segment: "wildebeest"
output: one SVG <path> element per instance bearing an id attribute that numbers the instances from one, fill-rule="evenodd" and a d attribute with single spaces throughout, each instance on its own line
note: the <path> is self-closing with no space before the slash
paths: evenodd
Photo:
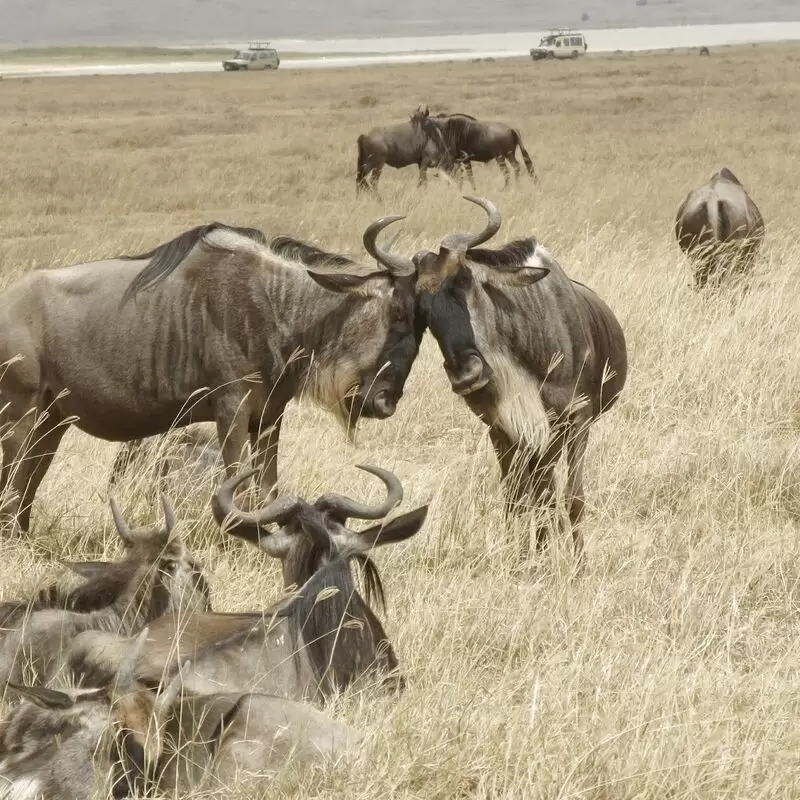
<path id="1" fill-rule="evenodd" d="M 174 490 L 177 484 L 187 485 L 210 479 L 216 470 L 223 466 L 222 453 L 215 431 L 203 425 L 195 425 L 150 438 L 125 442 L 121 445 L 113 463 L 108 487 L 113 487 L 127 474 L 132 473 L 139 477 L 144 473 L 149 473 L 157 480 L 160 491 Z"/>
<path id="2" fill-rule="evenodd" d="M 430 119 L 441 128 L 447 149 L 456 166 L 460 165 L 465 169 L 470 184 L 475 188 L 471 162 L 487 163 L 492 160 L 496 160 L 504 176 L 506 187 L 510 181 L 510 173 L 506 162 L 510 162 L 513 166 L 516 178 L 520 177 L 520 167 L 515 154 L 518 146 L 529 175 L 536 181 L 533 163 L 523 144 L 520 131 L 501 122 L 485 122 L 466 114 L 452 114 L 440 113 Z"/>
<path id="3" fill-rule="evenodd" d="M 264 772 L 340 757 L 360 742 L 359 733 L 308 705 L 268 695 L 252 693 L 181 694 L 181 674 L 176 675 L 161 693 L 136 682 L 133 669 L 146 630 L 132 647 L 111 685 L 68 692 L 42 688 L 12 685 L 24 698 L 0 724 L 0 793 L 1 797 L 56 800 L 88 800 L 98 789 L 104 797 L 148 796 L 154 789 L 183 794 L 195 787 L 210 789 L 229 788 L 234 779 L 251 774 L 263 778 Z"/>
<path id="4" fill-rule="evenodd" d="M 399 217 L 387 217 L 372 223 L 363 235 L 364 247 L 386 269 L 367 267 L 286 236 L 267 239 L 260 231 L 214 223 L 195 228 L 145 254 L 63 268 L 32 271 L 3 293 L 0 314 L 0 394 L 3 460 L 0 491 L 12 486 L 14 492 L 3 508 L 7 516 L 17 514 L 21 530 L 29 529 L 31 503 L 67 428 L 73 423 L 88 434 L 115 442 L 144 438 L 195 422 L 215 422 L 228 475 L 233 474 L 248 438 L 265 492 L 277 481 L 277 450 L 282 414 L 289 400 L 302 394 L 333 411 L 345 425 L 362 417 L 382 419 L 393 415 L 422 335 L 414 326 L 413 264 L 382 250 L 375 241 L 380 231 Z"/>
<path id="5" fill-rule="evenodd" d="M 499 230 L 502 218 L 492 203 L 485 199 L 466 197 L 485 210 L 489 218 L 485 230 L 476 234 L 456 234 L 443 239 L 438 252 L 422 252 L 413 257 L 418 270 L 419 312 L 436 339 L 444 357 L 446 372 L 454 391 L 463 397 L 470 409 L 488 425 L 507 491 L 506 512 L 541 504 L 555 507 L 554 469 L 565 447 L 568 469 L 566 495 L 576 551 L 582 558 L 583 544 L 579 523 L 584 510 L 583 463 L 591 421 L 613 406 L 624 385 L 627 372 L 626 344 L 622 329 L 608 306 L 592 290 L 570 279 L 548 251 L 533 237 L 515 240 L 496 250 L 479 248 Z M 547 527 L 541 524 L 537 533 L 537 545 L 544 544 Z"/>
<path id="6" fill-rule="evenodd" d="M 407 122 L 384 127 L 376 127 L 358 137 L 357 180 L 356 185 L 357 193 L 363 189 L 377 190 L 379 179 L 385 165 L 396 168 L 417 164 L 419 168 L 418 186 L 422 186 L 427 182 L 427 168 L 440 167 L 446 171 L 452 170 L 452 161 L 438 125 L 431 119 L 427 106 L 420 106 Z"/>
<path id="7" fill-rule="evenodd" d="M 383 602 L 383 591 L 379 573 L 369 554 L 373 547 L 409 539 L 422 527 L 428 508 L 424 506 L 356 533 L 344 526 L 348 518 L 380 520 L 402 500 L 402 485 L 392 473 L 375 467 L 360 467 L 382 479 L 387 488 L 386 501 L 373 508 L 341 495 L 325 493 L 312 504 L 293 497 L 280 497 L 258 512 L 245 513 L 234 507 L 233 492 L 248 473 L 224 481 L 212 500 L 215 519 L 232 534 L 257 545 L 264 553 L 281 561 L 285 586 L 298 586 L 297 595 L 263 612 L 228 614 L 196 614 L 178 621 L 165 617 L 154 621 L 137 667 L 137 678 L 152 685 L 186 658 L 192 660 L 191 669 L 183 675 L 184 687 L 199 693 L 226 691 L 261 691 L 296 700 L 321 701 L 352 684 L 377 680 L 402 687 L 396 655 L 380 622 L 369 604 L 373 598 Z M 83 685 L 102 685 L 117 670 L 131 640 L 91 632 L 76 639 L 68 659 L 71 671 Z M 362 565 L 366 599 L 358 592 L 350 569 L 352 560 Z"/>
<path id="8" fill-rule="evenodd" d="M 675 232 L 680 248 L 694 262 L 695 284 L 699 289 L 709 284 L 718 285 L 724 278 L 737 272 L 743 273 L 750 268 L 764 239 L 765 225 L 759 210 L 735 175 L 728 168 L 722 168 L 704 185 L 689 192 L 676 214 Z"/>
<path id="9" fill-rule="evenodd" d="M 75 567 L 89 578 L 85 583 L 74 590 L 61 603 L 52 597 L 49 607 L 14 616 L 12 630 L 4 639 L 0 660 L 0 688 L 8 680 L 20 682 L 26 664 L 37 674 L 39 683 L 47 683 L 58 673 L 67 648 L 77 635 L 85 631 L 107 631 L 129 635 L 137 633 L 148 623 L 161 615 L 180 616 L 210 609 L 210 592 L 204 577 L 194 559 L 174 530 L 175 520 L 171 503 L 163 496 L 165 523 L 163 528 L 149 526 L 130 530 L 113 498 L 111 506 L 116 528 L 126 550 L 125 559 L 115 563 L 87 562 Z"/>

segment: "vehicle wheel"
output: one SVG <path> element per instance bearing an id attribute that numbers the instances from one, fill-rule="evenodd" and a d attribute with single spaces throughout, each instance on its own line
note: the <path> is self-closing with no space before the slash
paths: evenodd
<path id="1" fill-rule="evenodd" d="M 573 50 L 571 54 L 571 57 L 573 60 L 578 58 L 579 56 L 579 54 L 577 50 Z"/>
<path id="2" fill-rule="evenodd" d="M 550 59 L 554 59 L 555 57 L 555 53 L 551 52 L 548 52 L 547 54 L 547 58 Z"/>

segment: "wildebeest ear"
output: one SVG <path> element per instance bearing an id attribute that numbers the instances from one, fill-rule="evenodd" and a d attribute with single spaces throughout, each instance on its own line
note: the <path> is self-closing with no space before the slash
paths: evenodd
<path id="1" fill-rule="evenodd" d="M 360 541 L 369 547 L 374 547 L 406 540 L 418 532 L 425 521 L 428 510 L 428 504 L 399 516 L 386 523 L 373 526 L 358 533 Z"/>
<path id="2" fill-rule="evenodd" d="M 192 696 L 183 700 L 180 706 L 180 717 L 182 725 L 192 725 L 191 735 L 186 739 L 207 742 L 212 742 L 212 746 L 217 745 L 225 730 L 238 711 L 242 699 L 241 695 L 220 693 L 212 696 Z"/>
<path id="3" fill-rule="evenodd" d="M 15 684 L 9 681 L 7 686 L 30 700 L 39 707 L 47 709 L 70 709 L 74 704 L 74 700 L 68 694 L 58 691 L 38 686 L 34 687 Z"/>
<path id="4" fill-rule="evenodd" d="M 112 562 L 104 561 L 91 561 L 81 562 L 61 561 L 62 565 L 84 578 L 90 580 L 96 577 L 107 574 Z"/>
<path id="5" fill-rule="evenodd" d="M 329 291 L 341 293 L 352 293 L 367 296 L 376 294 L 385 283 L 389 276 L 385 271 L 376 271 L 363 275 L 340 272 L 317 272 L 309 270 L 308 274 L 318 284 Z"/>
<path id="6" fill-rule="evenodd" d="M 516 270 L 503 269 L 501 270 L 497 269 L 484 273 L 481 277 L 482 283 L 487 284 L 492 284 L 500 286 L 514 286 L 521 287 L 533 285 L 547 276 L 550 272 L 549 268 L 524 266 Z"/>

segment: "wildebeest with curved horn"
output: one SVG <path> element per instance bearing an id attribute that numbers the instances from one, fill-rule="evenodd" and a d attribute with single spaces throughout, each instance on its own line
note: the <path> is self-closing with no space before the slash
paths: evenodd
<path id="1" fill-rule="evenodd" d="M 450 171 L 453 165 L 439 126 L 431 120 L 428 106 L 420 106 L 407 122 L 384 127 L 375 127 L 366 134 L 361 134 L 357 140 L 358 155 L 357 162 L 357 193 L 363 189 L 376 191 L 381 174 L 385 164 L 397 169 L 417 163 L 419 169 L 418 187 L 427 182 L 427 169 L 437 167 Z"/>
<path id="2" fill-rule="evenodd" d="M 584 510 L 583 463 L 591 422 L 614 405 L 627 377 L 627 351 L 622 329 L 608 306 L 590 289 L 570 279 L 548 251 L 533 237 L 515 240 L 496 250 L 478 247 L 497 233 L 501 224 L 501 215 L 489 200 L 466 197 L 486 211 L 489 223 L 479 234 L 453 234 L 442 241 L 438 252 L 417 253 L 419 312 L 440 346 L 451 387 L 488 426 L 507 490 L 507 513 L 544 503 L 554 508 L 554 468 L 566 447 L 568 474 L 566 494 L 576 551 L 582 557 L 583 543 L 579 524 Z M 537 546 L 544 545 L 547 527 L 542 524 L 537 533 Z"/>
<path id="3" fill-rule="evenodd" d="M 358 732 L 309 705 L 269 695 L 250 692 L 234 692 L 199 695 L 181 692 L 182 675 L 178 672 L 162 691 L 138 683 L 134 674 L 136 661 L 147 633 L 146 629 L 130 648 L 111 685 L 68 691 L 10 684 L 24 698 L 0 723 L 0 792 L 4 798 L 46 798 L 50 800 L 81 800 L 99 796 L 150 796 L 154 789 L 183 795 L 192 788 L 229 789 L 235 779 L 252 776 L 263 783 L 264 773 L 337 758 L 355 749 L 362 738 Z"/>
<path id="4" fill-rule="evenodd" d="M 492 160 L 496 160 L 504 176 L 506 187 L 510 181 L 510 173 L 506 162 L 510 162 L 518 179 L 520 175 L 520 166 L 515 154 L 518 147 L 528 173 L 534 181 L 538 180 L 536 176 L 533 163 L 523 144 L 519 130 L 501 122 L 485 122 L 466 114 L 460 113 L 452 114 L 440 113 L 431 118 L 441 128 L 446 146 L 457 167 L 462 165 L 474 190 L 475 185 L 471 161 L 486 163 Z"/>
<path id="5" fill-rule="evenodd" d="M 765 227 L 760 211 L 736 176 L 728 168 L 722 168 L 704 185 L 689 192 L 676 214 L 675 232 L 680 248 L 694 263 L 695 287 L 702 288 L 708 284 L 717 285 L 727 276 L 738 272 L 743 273 L 750 268 L 764 239 Z"/>
<path id="6" fill-rule="evenodd" d="M 414 268 L 410 261 L 383 251 L 375 240 L 382 229 L 403 217 L 386 217 L 373 222 L 362 236 L 365 249 L 385 269 L 362 265 L 283 235 L 268 242 L 260 231 L 214 223 L 195 228 L 145 254 L 62 268 L 32 271 L 3 293 L 0 306 L 0 397 L 3 459 L 0 492 L 11 486 L 15 496 L 4 505 L 6 515 L 17 515 L 19 526 L 27 532 L 33 498 L 70 423 L 91 435 L 113 441 L 141 439 L 194 422 L 215 422 L 227 473 L 232 475 L 248 440 L 265 491 L 277 482 L 277 448 L 283 410 L 292 398 L 304 395 L 331 410 L 348 426 L 361 417 L 383 419 L 393 415 L 423 332 L 414 325 Z"/>
<path id="7" fill-rule="evenodd" d="M 405 540 L 417 533 L 425 521 L 427 505 L 355 533 L 345 525 L 348 519 L 382 520 L 402 499 L 402 485 L 392 473 L 375 467 L 362 467 L 379 478 L 387 487 L 386 499 L 375 508 L 337 494 L 324 494 L 312 504 L 294 497 L 280 497 L 258 512 L 244 512 L 234 507 L 234 491 L 248 473 L 224 481 L 211 501 L 215 518 L 229 533 L 259 547 L 266 554 L 281 561 L 285 587 L 298 586 L 297 595 L 263 612 L 231 614 L 196 614 L 178 621 L 165 618 L 153 622 L 135 674 L 140 680 L 153 684 L 187 658 L 193 662 L 182 683 L 193 692 L 262 691 L 291 699 L 321 701 L 355 683 L 377 681 L 402 688 L 396 655 L 369 601 L 383 601 L 383 588 L 377 568 L 369 556 L 372 548 Z M 131 641 L 93 632 L 77 638 L 67 660 L 71 671 L 86 686 L 103 684 L 114 674 Z M 350 570 L 353 560 L 361 565 L 364 574 L 365 598 L 358 591 Z"/>
<path id="8" fill-rule="evenodd" d="M 0 688 L 9 680 L 20 682 L 25 666 L 31 667 L 43 684 L 59 673 L 68 647 L 76 636 L 87 631 L 111 631 L 125 635 L 138 634 L 147 623 L 164 614 L 177 619 L 198 611 L 211 611 L 209 587 L 193 557 L 175 531 L 176 520 L 170 501 L 163 495 L 164 525 L 130 529 L 115 501 L 111 499 L 111 508 L 116 528 L 125 548 L 125 558 L 115 563 L 89 562 L 73 567 L 90 577 L 86 583 L 67 595 L 61 602 L 51 597 L 51 606 L 13 616 L 12 631 L 3 639 L 0 651 Z"/>

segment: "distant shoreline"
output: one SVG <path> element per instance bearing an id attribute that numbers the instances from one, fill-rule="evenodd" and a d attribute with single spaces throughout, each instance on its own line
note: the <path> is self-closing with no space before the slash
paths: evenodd
<path id="1" fill-rule="evenodd" d="M 398 37 L 374 39 L 271 40 L 281 57 L 281 70 L 335 68 L 529 57 L 529 53 L 545 32 L 533 32 L 425 37 Z M 225 47 L 217 43 L 210 45 L 134 46 L 0 47 L 0 77 L 42 77 L 139 74 L 163 74 L 222 71 L 221 61 L 243 47 L 242 43 Z M 787 43 L 800 40 L 800 22 L 720 25 L 716 26 L 665 26 L 650 28 L 585 29 L 589 57 L 619 52 L 635 53 L 696 50 L 701 47 L 718 48 L 732 46 Z"/>

